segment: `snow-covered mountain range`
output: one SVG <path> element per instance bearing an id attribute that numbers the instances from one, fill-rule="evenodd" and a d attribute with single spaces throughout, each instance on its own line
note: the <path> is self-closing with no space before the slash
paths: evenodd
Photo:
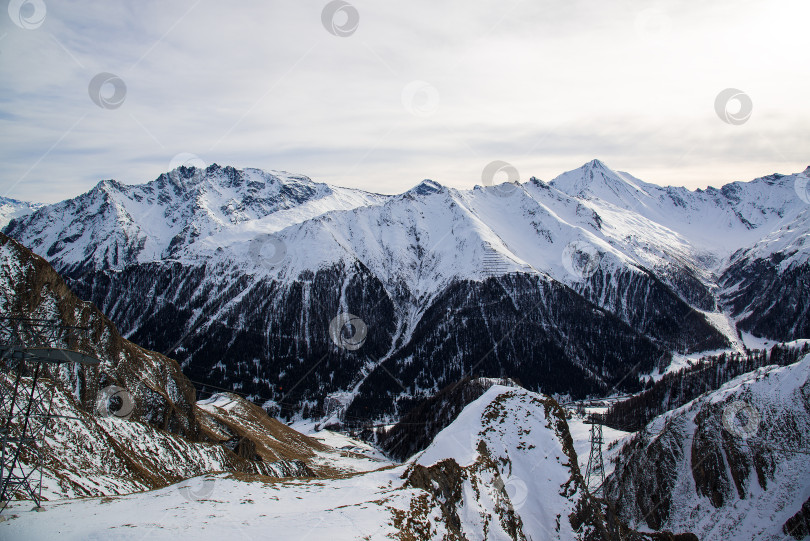
<path id="1" fill-rule="evenodd" d="M 250 539 L 269 529 L 286 539 L 304 533 L 315 539 L 400 536 L 457 539 L 681 540 L 745 538 L 784 540 L 808 535 L 807 436 L 810 425 L 810 356 L 785 367 L 769 366 L 744 375 L 656 419 L 639 432 L 622 437 L 607 453 L 613 462 L 603 498 L 595 497 L 585 484 L 581 470 L 585 451 L 581 423 L 551 398 L 527 390 L 510 381 L 475 380 L 439 394 L 403 421 L 426 435 L 420 450 L 399 464 L 357 451 L 362 444 L 325 431 L 306 436 L 271 418 L 260 407 L 228 392 L 195 403 L 193 388 L 173 360 L 130 344 L 94 306 L 77 299 L 51 267 L 24 247 L 0 233 L 0 307 L 4 313 L 18 313 L 90 327 L 89 335 L 69 346 L 98 356 L 101 366 L 49 373 L 55 380 L 52 427 L 39 449 L 43 455 L 43 489 L 49 521 L 29 510 L 30 502 L 14 500 L 0 525 L 0 536 L 16 539 L 50 538 L 57 531 L 84 539 L 124 525 L 142 534 L 157 526 L 157 538 L 171 538 L 190 524 L 198 524 L 200 539 L 218 538 L 235 525 L 206 516 L 241 517 L 236 531 Z M 124 418 L 100 412 L 98 398 L 105 384 L 120 385 L 133 400 L 132 413 Z M 14 387 L 8 373 L 0 370 L 0 387 Z"/>
<path id="2" fill-rule="evenodd" d="M 37 203 L 26 202 L 0 196 L 0 228 L 4 227 L 13 219 L 22 217 L 33 212 L 37 209 L 43 207 L 44 205 Z"/>
<path id="3" fill-rule="evenodd" d="M 188 376 L 208 388 L 241 389 L 273 411 L 353 420 L 397 416 L 416 402 L 466 374 L 516 378 L 531 389 L 579 396 L 637 389 L 639 375 L 667 365 L 672 354 L 735 347 L 760 339 L 787 340 L 810 337 L 810 287 L 807 238 L 810 228 L 809 170 L 795 175 L 775 175 L 698 191 L 649 184 L 595 160 L 551 180 L 457 190 L 427 180 L 403 194 L 386 196 L 316 183 L 303 176 L 213 165 L 203 170 L 181 167 L 139 187 L 104 180 L 88 193 L 12 220 L 4 231 L 50 261 L 83 298 L 93 301 L 134 341 L 178 358 Z"/>

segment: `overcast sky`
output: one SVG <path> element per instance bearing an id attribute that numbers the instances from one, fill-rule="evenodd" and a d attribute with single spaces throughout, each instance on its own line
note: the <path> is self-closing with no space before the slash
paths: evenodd
<path id="1" fill-rule="evenodd" d="M 534 175 L 546 181 L 595 157 L 649 182 L 697 188 L 779 172 L 798 172 L 810 164 L 810 30 L 810 3 L 805 0 L 664 1 L 412 0 L 352 0 L 350 4 L 300 0 L 223 2 L 218 0 L 122 1 L 12 0 L 0 17 L 0 195 L 49 203 L 76 195 L 109 177 L 129 184 L 148 182 L 190 153 L 202 163 L 291 171 L 330 183 L 385 193 L 401 193 L 426 178 L 463 189 L 481 183 L 482 168 L 496 159 L 511 163 L 524 181 Z M 717 96 L 730 87 L 743 93 L 718 110 Z"/>

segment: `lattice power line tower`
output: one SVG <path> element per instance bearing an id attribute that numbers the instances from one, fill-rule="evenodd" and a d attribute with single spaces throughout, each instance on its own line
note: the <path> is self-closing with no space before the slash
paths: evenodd
<path id="1" fill-rule="evenodd" d="M 0 316 L 0 513 L 4 510 L 13 496 L 30 498 L 35 502 L 36 508 L 40 508 L 42 484 L 42 447 L 52 415 L 51 409 L 56 381 L 54 377 L 55 370 L 48 370 L 67 363 L 78 363 L 86 365 L 97 365 L 101 362 L 93 357 L 67 348 L 78 345 L 79 334 L 89 329 L 67 326 L 58 321 L 4 316 Z"/>
<path id="2" fill-rule="evenodd" d="M 602 452 L 603 440 L 603 435 L 602 426 L 603 420 L 601 415 L 597 414 L 590 414 L 584 422 L 591 425 L 590 434 L 590 451 L 585 478 L 588 489 L 595 495 L 601 493 L 605 479 L 604 461 Z"/>

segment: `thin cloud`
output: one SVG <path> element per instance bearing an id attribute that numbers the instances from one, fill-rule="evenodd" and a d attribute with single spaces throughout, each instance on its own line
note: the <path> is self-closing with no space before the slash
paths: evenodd
<path id="1" fill-rule="evenodd" d="M 792 172 L 806 168 L 810 155 L 804 128 L 810 119 L 810 81 L 795 75 L 810 41 L 802 26 L 810 10 L 802 1 L 722 1 L 704 5 L 686 1 L 636 2 L 448 2 L 438 5 L 425 1 L 353 2 L 359 16 L 357 30 L 344 38 L 330 34 L 320 21 L 325 2 L 247 1 L 236 6 L 205 0 L 130 3 L 122 0 L 98 4 L 82 1 L 47 2 L 47 18 L 38 29 L 24 30 L 0 13 L 0 153 L 0 195 L 51 202 L 88 190 L 103 177 L 136 184 L 155 179 L 181 151 L 199 155 L 205 162 L 287 170 L 337 184 L 390 193 L 403 192 L 426 177 L 462 189 L 478 184 L 482 167 L 495 159 L 512 162 L 525 177 L 551 178 L 596 156 L 647 181 L 698 187 L 775 172 Z M 715 97 L 726 88 L 740 88 L 752 98 L 753 114 L 742 126 L 724 123 L 715 111 Z M 126 96 L 119 108 L 102 109 L 88 97 L 88 82 L 100 72 L 113 73 L 126 83 Z M 403 103 L 403 90 L 418 80 L 430 86 L 429 111 Z"/>

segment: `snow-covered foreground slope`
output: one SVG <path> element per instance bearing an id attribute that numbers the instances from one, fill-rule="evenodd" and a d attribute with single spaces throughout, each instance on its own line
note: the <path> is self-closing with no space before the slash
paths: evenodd
<path id="1" fill-rule="evenodd" d="M 9 518 L 0 524 L 0 538 L 12 540 L 69 539 L 175 539 L 189 537 L 202 540 L 243 539 L 348 540 L 360 539 L 447 540 L 573 540 L 600 539 L 616 533 L 608 528 L 602 512 L 585 490 L 561 408 L 551 399 L 520 389 L 496 386 L 470 405 L 436 439 L 430 447 L 406 464 L 341 478 L 279 480 L 241 475 L 209 475 L 187 480 L 163 489 L 111 498 L 94 498 L 48 502 L 45 513 L 30 512 L 27 505 L 12 503 Z M 613 521 L 611 528 L 620 528 L 627 539 L 631 533 Z M 648 536 L 636 536 L 632 539 L 652 539 Z"/>
<path id="2" fill-rule="evenodd" d="M 616 469 L 607 481 L 607 497 L 616 503 L 618 513 L 633 526 L 691 531 L 704 541 L 738 539 L 779 540 L 807 538 L 810 521 L 810 377 L 810 355 L 801 361 L 785 367 L 766 367 L 734 379 L 726 385 L 656 419 L 642 432 L 631 438 L 616 456 Z"/>
<path id="3" fill-rule="evenodd" d="M 108 539 L 135 540 L 168 540 L 187 539 L 219 541 L 226 540 L 316 540 L 397 539 L 398 528 L 394 521 L 398 513 L 406 517 L 413 503 L 422 491 L 402 489 L 402 468 L 348 478 L 313 481 L 274 481 L 224 475 L 207 476 L 188 480 L 160 490 L 114 498 L 77 500 L 50 503 L 45 513 L 30 512 L 27 507 L 10 507 L 10 512 L 17 516 L 0 524 L 0 537 L 12 541 L 36 541 L 58 537 L 66 540 Z M 440 514 L 436 509 L 430 518 L 438 521 Z M 431 539 L 431 537 L 416 537 L 412 539 Z"/>

